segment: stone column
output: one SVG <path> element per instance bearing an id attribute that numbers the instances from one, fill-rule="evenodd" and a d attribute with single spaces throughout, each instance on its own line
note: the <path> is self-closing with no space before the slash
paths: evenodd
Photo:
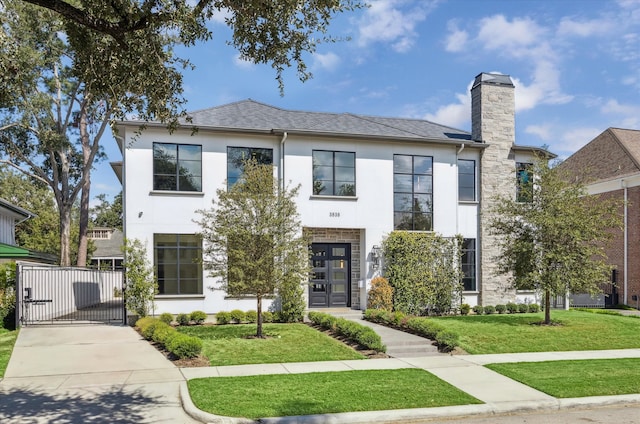
<path id="1" fill-rule="evenodd" d="M 480 186 L 479 259 L 479 276 L 480 304 L 485 305 L 503 304 L 515 300 L 515 290 L 511 285 L 509 275 L 497 275 L 496 257 L 499 253 L 499 245 L 497 237 L 489 234 L 488 220 L 494 196 L 515 196 L 516 188 L 515 159 L 512 149 L 515 139 L 515 113 L 514 86 L 509 76 L 505 75 L 483 73 L 477 76 L 471 89 L 472 105 L 472 140 L 490 145 L 483 151 L 480 163 Z"/>

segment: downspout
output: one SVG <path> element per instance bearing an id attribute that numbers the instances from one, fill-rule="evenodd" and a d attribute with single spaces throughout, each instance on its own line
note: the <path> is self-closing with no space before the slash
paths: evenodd
<path id="1" fill-rule="evenodd" d="M 285 146 L 285 142 L 289 134 L 285 131 L 282 136 L 280 143 L 280 165 L 279 174 L 281 186 L 281 187 L 284 192 L 285 184 L 285 180 L 284 182 L 285 174 L 284 164 L 285 154 L 284 150 Z"/>
<path id="2" fill-rule="evenodd" d="M 624 260 L 624 297 L 623 302 L 626 306 L 628 303 L 628 189 L 626 181 L 623 179 L 621 182 L 624 192 Z"/>

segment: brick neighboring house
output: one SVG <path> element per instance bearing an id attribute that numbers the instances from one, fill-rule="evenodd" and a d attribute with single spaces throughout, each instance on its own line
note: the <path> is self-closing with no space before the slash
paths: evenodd
<path id="1" fill-rule="evenodd" d="M 624 229 L 615 232 L 614 239 L 606 251 L 610 263 L 615 269 L 611 277 L 615 287 L 611 289 L 606 303 L 613 304 L 621 303 L 637 307 L 640 299 L 640 130 L 608 128 L 564 161 L 560 166 L 568 171 L 584 183 L 589 194 L 602 196 L 604 198 L 616 198 L 625 202 L 620 211 L 624 222 Z"/>

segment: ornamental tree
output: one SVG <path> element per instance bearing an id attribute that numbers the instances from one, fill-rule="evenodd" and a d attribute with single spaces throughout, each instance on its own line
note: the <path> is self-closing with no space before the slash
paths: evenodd
<path id="1" fill-rule="evenodd" d="M 277 294 L 282 290 L 286 297 L 282 303 L 293 303 L 294 308 L 301 302 L 302 282 L 308 280 L 309 272 L 308 245 L 303 233 L 295 202 L 300 187 L 289 188 L 281 186 L 273 174 L 273 165 L 261 165 L 252 159 L 245 162 L 243 177 L 227 189 L 219 189 L 211 209 L 197 211 L 201 216 L 198 222 L 203 240 L 203 267 L 218 281 L 214 288 L 224 290 L 228 295 L 236 297 L 255 296 L 257 303 L 257 337 L 263 337 L 262 324 L 262 299 Z"/>
<path id="2" fill-rule="evenodd" d="M 519 202 L 513 197 L 502 196 L 495 199 L 495 204 L 491 210 L 489 222 L 491 233 L 498 236 L 501 252 L 497 258 L 499 273 L 510 275 L 515 288 L 538 289 L 544 294 L 545 324 L 551 324 L 550 299 L 555 296 L 566 296 L 569 292 L 594 294 L 602 292 L 602 284 L 607 283 L 612 268 L 606 262 L 605 246 L 613 235 L 608 229 L 620 228 L 619 202 L 588 195 L 583 185 L 574 181 L 566 172 L 540 158 L 531 167 L 530 172 L 533 176 L 530 183 L 520 188 L 527 192 L 519 198 L 528 200 Z"/>

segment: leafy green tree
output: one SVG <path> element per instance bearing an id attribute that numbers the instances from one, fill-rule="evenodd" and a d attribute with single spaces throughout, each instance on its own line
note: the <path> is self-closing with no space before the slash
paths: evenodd
<path id="1" fill-rule="evenodd" d="M 608 229 L 619 228 L 622 221 L 618 212 L 619 202 L 587 195 L 585 188 L 559 168 L 550 166 L 545 159 L 537 159 L 530 170 L 533 176 L 531 184 L 524 185 L 521 189 L 529 192 L 520 197 L 529 201 L 518 202 L 514 197 L 498 197 L 491 212 L 490 224 L 492 234 L 499 236 L 501 252 L 497 258 L 499 273 L 511 275 L 515 288 L 536 288 L 544 294 L 545 324 L 551 324 L 550 307 L 550 297 L 565 296 L 570 292 L 595 294 L 601 291 L 601 284 L 608 282 L 611 268 L 606 263 L 605 245 L 613 235 Z"/>
<path id="2" fill-rule="evenodd" d="M 276 78 L 282 91 L 284 69 L 295 65 L 300 79 L 305 80 L 311 76 L 303 57 L 304 53 L 314 53 L 319 43 L 336 41 L 326 35 L 331 18 L 338 13 L 364 7 L 360 0 L 198 0 L 118 0 L 106 2 L 102 0 L 65 1 L 61 0 L 24 0 L 58 13 L 64 20 L 69 41 L 74 47 L 82 64 L 80 72 L 85 75 L 95 75 L 104 87 L 127 93 L 126 105 L 134 105 L 136 94 L 153 84 L 159 95 L 149 99 L 149 109 L 162 120 L 171 119 L 177 110 L 163 105 L 159 100 L 173 94 L 180 98 L 182 91 L 182 79 L 173 66 L 189 66 L 188 62 L 173 56 L 172 44 L 165 49 L 165 39 L 169 33 L 172 42 L 190 46 L 199 41 L 207 41 L 213 36 L 207 22 L 214 17 L 222 17 L 234 34 L 228 43 L 237 49 L 243 59 L 256 63 L 270 64 L 276 70 Z"/>
<path id="3" fill-rule="evenodd" d="M 11 316 L 15 309 L 16 297 L 16 267 L 15 262 L 9 262 L 0 264 L 0 328 L 13 328 L 15 324 L 10 322 L 6 322 L 8 317 Z"/>
<path id="4" fill-rule="evenodd" d="M 152 267 L 147 258 L 147 253 L 145 245 L 138 239 L 126 240 L 123 248 L 125 260 L 125 278 L 126 282 L 125 291 L 125 305 L 128 311 L 133 312 L 140 317 L 146 317 L 153 308 L 153 303 L 155 296 L 158 292 L 158 284 Z"/>
<path id="5" fill-rule="evenodd" d="M 110 203 L 105 194 L 101 194 L 95 197 L 100 203 L 91 209 L 91 221 L 94 226 L 101 227 L 116 228 L 122 230 L 122 219 L 123 215 L 122 200 L 122 191 L 114 197 L 112 202 Z"/>
<path id="6" fill-rule="evenodd" d="M 254 295 L 257 300 L 257 337 L 262 337 L 262 301 L 264 297 L 274 295 L 282 289 L 291 298 L 283 299 L 283 307 L 292 299 L 299 299 L 299 291 L 291 290 L 292 286 L 300 286 L 309 277 L 308 243 L 304 236 L 295 202 L 300 187 L 281 187 L 273 174 L 273 165 L 260 165 L 254 160 L 245 161 L 243 176 L 230 189 L 217 189 L 217 200 L 211 209 L 197 211 L 201 216 L 199 223 L 204 242 L 203 251 L 203 264 L 209 275 L 218 279 L 218 287 L 233 296 Z M 281 311 L 287 314 L 292 311 Z"/>
<path id="7" fill-rule="evenodd" d="M 383 242 L 383 247 L 385 266 L 385 274 L 393 288 L 393 306 L 394 310 L 414 315 L 439 315 L 449 313 L 456 304 L 460 302 L 462 291 L 461 247 L 462 241 L 459 237 L 449 238 L 431 233 L 400 231 L 393 231 Z"/>

